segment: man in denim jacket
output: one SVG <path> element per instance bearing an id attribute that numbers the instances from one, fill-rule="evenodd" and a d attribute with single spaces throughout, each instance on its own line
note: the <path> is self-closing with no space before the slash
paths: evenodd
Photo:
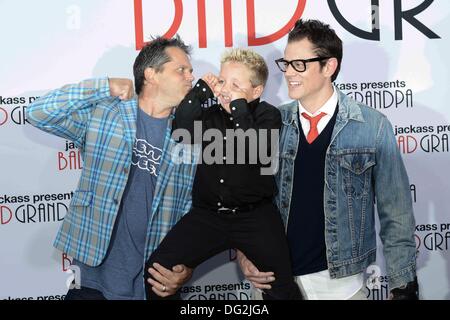
<path id="1" fill-rule="evenodd" d="M 299 20 L 289 35 L 283 58 L 275 61 L 285 75 L 289 94 L 293 101 L 280 107 L 283 122 L 280 141 L 280 163 L 277 179 L 279 191 L 276 201 L 284 220 L 291 253 L 293 272 L 300 287 L 307 299 L 366 299 L 368 295 L 364 291 L 364 272 L 376 259 L 375 201 L 380 223 L 380 237 L 383 242 L 391 299 L 418 299 L 418 289 L 416 274 L 416 253 L 414 237 L 415 226 L 408 177 L 389 121 L 384 115 L 369 107 L 352 100 L 331 84 L 338 76 L 342 58 L 342 42 L 330 27 L 317 20 L 304 21 Z M 238 252 L 239 261 L 246 277 L 259 289 L 268 288 L 276 274 L 258 271 L 252 263 L 242 253 Z"/>

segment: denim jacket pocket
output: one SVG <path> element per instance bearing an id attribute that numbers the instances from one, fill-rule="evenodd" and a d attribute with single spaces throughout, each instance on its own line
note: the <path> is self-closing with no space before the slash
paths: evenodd
<path id="1" fill-rule="evenodd" d="M 364 149 L 362 150 L 353 150 L 343 153 L 339 157 L 339 163 L 343 178 L 343 187 L 346 194 L 352 198 L 360 198 L 369 192 L 371 185 L 371 181 L 372 167 L 376 164 L 375 155 L 375 149 Z"/>

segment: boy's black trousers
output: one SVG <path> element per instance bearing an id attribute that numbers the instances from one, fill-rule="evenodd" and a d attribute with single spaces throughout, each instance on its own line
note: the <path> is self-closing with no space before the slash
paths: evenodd
<path id="1" fill-rule="evenodd" d="M 230 211 L 226 213 L 197 207 L 193 207 L 168 233 L 159 246 L 153 253 L 146 264 L 144 272 L 145 280 L 152 275 L 148 274 L 148 269 L 155 261 L 169 269 L 178 264 L 183 264 L 189 267 L 194 268 L 209 258 L 227 249 L 239 249 L 255 264 L 259 271 L 274 271 L 275 281 L 270 283 L 272 288 L 264 291 L 263 299 L 292 300 L 301 299 L 301 293 L 292 275 L 288 247 L 283 224 L 277 208 L 271 201 L 267 201 L 247 211 L 238 210 L 234 213 Z M 166 298 L 159 297 L 151 289 L 151 285 L 145 281 L 147 299 L 151 300 L 168 299 L 180 299 L 179 293 Z"/>

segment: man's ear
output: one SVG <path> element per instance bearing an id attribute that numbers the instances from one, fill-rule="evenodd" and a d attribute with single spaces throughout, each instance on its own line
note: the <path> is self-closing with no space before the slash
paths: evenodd
<path id="1" fill-rule="evenodd" d="M 258 98 L 262 95 L 264 88 L 264 86 L 263 85 L 259 85 L 253 88 L 253 99 L 257 99 Z"/>
<path id="2" fill-rule="evenodd" d="M 324 68 L 325 76 L 329 77 L 331 78 L 335 72 L 338 66 L 338 60 L 335 58 L 331 58 L 329 59 L 328 59 L 326 64 Z"/>
<path id="3" fill-rule="evenodd" d="M 144 70 L 144 84 L 152 83 L 154 81 L 156 72 L 154 68 L 149 67 Z"/>

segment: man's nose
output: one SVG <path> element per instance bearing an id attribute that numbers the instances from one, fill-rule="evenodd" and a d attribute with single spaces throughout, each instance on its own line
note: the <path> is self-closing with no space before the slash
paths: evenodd
<path id="1" fill-rule="evenodd" d="M 189 72 L 187 76 L 187 80 L 191 82 L 193 82 L 195 78 L 193 74 L 194 73 Z"/>
<path id="2" fill-rule="evenodd" d="M 295 75 L 299 73 L 293 68 L 291 64 L 289 64 L 286 69 L 285 74 L 287 76 L 293 76 Z"/>

